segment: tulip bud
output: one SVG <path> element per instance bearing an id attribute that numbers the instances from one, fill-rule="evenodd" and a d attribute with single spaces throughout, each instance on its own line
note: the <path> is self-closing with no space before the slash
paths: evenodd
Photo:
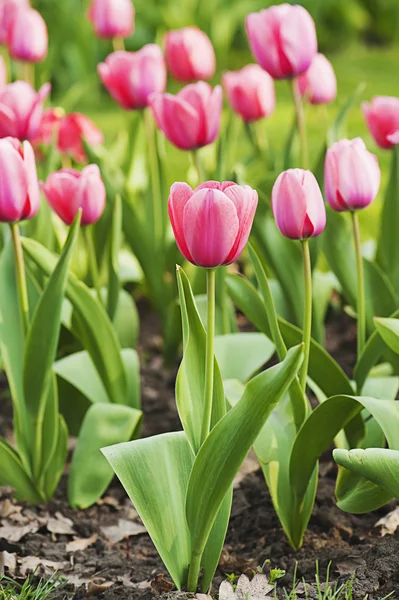
<path id="1" fill-rule="evenodd" d="M 209 181 L 202 184 L 193 190 L 187 183 L 176 183 L 172 185 L 168 203 L 168 211 L 177 244 L 184 257 L 193 264 L 207 268 L 230 264 L 239 258 L 248 240 L 258 202 L 257 192 L 248 186 L 241 186 L 231 182 L 223 182 Z"/>
<path id="2" fill-rule="evenodd" d="M 93 0 L 89 8 L 88 17 L 92 24 L 95 33 L 99 38 L 106 39 L 110 39 L 115 37 L 126 38 L 131 36 L 134 31 L 134 8 L 131 0 Z"/>
<path id="3" fill-rule="evenodd" d="M 43 104 L 49 94 L 51 87 L 48 83 L 43 85 L 37 93 L 27 82 L 21 81 L 17 81 L 9 84 L 0 92 L 0 138 L 9 137 L 13 137 L 23 140 L 32 140 L 37 136 L 40 126 L 43 114 Z"/>
<path id="4" fill-rule="evenodd" d="M 317 39 L 314 21 L 306 9 L 298 5 L 285 4 L 272 6 L 257 13 L 250 13 L 246 19 L 246 28 L 251 50 L 257 62 L 275 79 L 291 78 L 301 74 L 307 70 L 317 52 Z"/>
<path id="5" fill-rule="evenodd" d="M 310 171 L 301 169 L 289 169 L 278 176 L 272 191 L 272 208 L 277 226 L 283 235 L 289 238 L 301 240 L 317 236 L 324 231 L 326 220 L 326 213 L 321 191 L 315 177 Z"/>
<path id="6" fill-rule="evenodd" d="M 78 113 L 72 113 L 62 118 L 59 125 L 58 142 L 58 149 L 63 153 L 71 155 L 74 161 L 84 163 L 87 159 L 83 144 L 84 139 L 89 145 L 94 147 L 102 144 L 104 140 L 102 132 L 89 118 L 82 114 Z"/>
<path id="7" fill-rule="evenodd" d="M 313 59 L 311 64 L 306 72 L 299 76 L 298 80 L 300 93 L 312 104 L 317 104 L 330 103 L 336 98 L 337 92 L 337 82 L 334 70 L 329 60 L 323 54 L 319 53 Z"/>
<path id="8" fill-rule="evenodd" d="M 275 93 L 274 82 L 270 75 L 259 66 L 254 64 L 246 66 L 239 71 L 223 73 L 223 85 L 227 95 L 228 100 L 234 112 L 240 115 L 247 122 L 255 121 L 264 117 L 269 117 L 273 112 L 275 108 Z"/>
<path id="9" fill-rule="evenodd" d="M 11 23 L 15 15 L 19 8 L 29 8 L 30 6 L 29 0 L 2 0 L 0 3 L 0 44 L 6 44 L 7 42 L 8 31 Z"/>
<path id="10" fill-rule="evenodd" d="M 0 140 L 0 222 L 15 222 L 32 218 L 38 211 L 40 204 L 40 197 L 34 153 L 32 147 L 29 142 L 24 142 L 23 145 L 15 138 L 5 138 Z"/>
<path id="11" fill-rule="evenodd" d="M 9 51 L 11 57 L 17 60 L 30 62 L 34 63 L 41 62 L 46 58 L 48 50 L 48 36 L 46 24 L 39 12 L 31 8 L 21 8 L 16 11 L 15 15 L 10 24 L 7 35 L 7 44 Z"/>
<path id="12" fill-rule="evenodd" d="M 189 82 L 197 80 L 205 80 L 209 79 L 214 75 L 216 67 L 216 59 L 214 50 L 211 42 L 206 34 L 196 27 L 186 27 L 182 29 L 168 32 L 165 37 L 165 50 L 167 63 L 170 71 L 177 80 L 183 82 Z"/>
<path id="13" fill-rule="evenodd" d="M 148 105 L 150 95 L 155 92 L 165 92 L 167 77 L 165 63 L 160 47 L 155 44 L 148 44 L 136 52 L 118 51 L 108 56 L 105 62 L 98 65 L 98 72 L 101 80 L 115 101 L 125 109 L 142 109 Z"/>
<path id="14" fill-rule="evenodd" d="M 381 175 L 377 157 L 368 151 L 362 139 L 356 138 L 352 140 L 343 139 L 335 143 L 328 149 L 325 162 L 325 170 L 324 177 L 326 198 L 331 208 L 337 211 L 351 211 L 364 208 L 370 204 L 376 197 L 380 186 Z"/>
<path id="15" fill-rule="evenodd" d="M 389 138 L 399 130 L 399 98 L 384 96 L 377 96 L 372 99 L 370 103 L 366 102 L 362 103 L 362 108 L 363 114 L 370 132 L 379 146 L 384 149 L 391 149 L 395 143 Z"/>
<path id="16" fill-rule="evenodd" d="M 41 184 L 42 190 L 52 208 L 67 225 L 71 225 L 73 222 L 79 209 L 82 208 L 82 212 L 81 225 L 87 225 L 92 224 L 99 220 L 105 208 L 106 194 L 105 187 L 101 177 L 100 171 L 97 165 L 89 165 L 80 172 L 74 169 L 63 169 L 49 175 L 46 182 Z"/>
<path id="17" fill-rule="evenodd" d="M 158 127 L 169 141 L 177 147 L 184 150 L 193 150 L 213 142 L 218 134 L 221 120 L 222 100 L 222 90 L 219 85 L 213 89 L 204 81 L 189 85 L 180 90 L 176 96 L 169 94 L 153 94 L 150 99 L 150 104 Z"/>

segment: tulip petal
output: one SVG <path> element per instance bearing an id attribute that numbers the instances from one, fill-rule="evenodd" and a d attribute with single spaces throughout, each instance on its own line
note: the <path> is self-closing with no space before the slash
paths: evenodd
<path id="1" fill-rule="evenodd" d="M 381 176 L 376 157 L 367 151 L 363 140 L 357 137 L 351 144 L 342 148 L 339 157 L 339 182 L 338 187 L 341 194 L 347 205 L 352 209 L 359 209 L 363 208 L 372 202 L 376 196 L 380 185 L 380 180 Z"/>
<path id="2" fill-rule="evenodd" d="M 191 262 L 194 262 L 186 244 L 184 234 L 183 219 L 185 206 L 194 193 L 190 186 L 187 183 L 177 182 L 172 185 L 168 202 L 168 212 L 177 245 L 180 251 L 185 258 Z"/>
<path id="3" fill-rule="evenodd" d="M 169 94 L 153 94 L 150 99 L 150 103 L 156 122 L 168 140 L 180 149 L 187 150 L 198 148 L 198 143 L 200 128 L 200 120 L 197 111 L 187 102 L 180 97 Z"/>
<path id="4" fill-rule="evenodd" d="M 320 188 L 314 175 L 309 171 L 304 172 L 303 186 L 305 191 L 307 207 L 306 216 L 301 237 L 305 238 L 319 235 L 324 230 L 326 223 L 326 212 L 324 203 Z"/>
<path id="5" fill-rule="evenodd" d="M 291 169 L 279 175 L 272 190 L 272 207 L 274 216 L 278 227 L 284 236 L 294 239 L 301 239 L 304 226 L 307 206 L 306 201 L 305 192 L 302 186 L 303 171 L 299 169 Z"/>
<path id="6" fill-rule="evenodd" d="M 37 175 L 35 157 L 33 149 L 29 142 L 25 141 L 23 144 L 24 162 L 27 178 L 28 187 L 27 194 L 27 199 L 21 219 L 29 219 L 36 215 L 40 206 L 40 193 Z"/>
<path id="7" fill-rule="evenodd" d="M 281 22 L 280 37 L 286 59 L 289 61 L 293 75 L 299 75 L 307 70 L 317 52 L 317 41 L 315 25 L 312 18 L 306 9 L 299 5 L 293 5 L 286 13 Z M 301 51 L 297 51 L 300 47 Z"/>
<path id="8" fill-rule="evenodd" d="M 16 116 L 12 109 L 7 106 L 3 104 L 0 104 L 0 139 L 8 136 L 13 137 L 18 137 L 18 124 Z"/>
<path id="9" fill-rule="evenodd" d="M 0 221 L 7 222 L 19 221 L 23 213 L 28 191 L 28 181 L 23 160 L 19 152 L 6 140 L 0 140 Z"/>
<path id="10" fill-rule="evenodd" d="M 101 178 L 100 170 L 98 166 L 93 164 L 86 167 L 82 170 L 81 175 L 78 181 L 78 185 L 76 193 L 76 206 L 82 208 L 82 213 L 81 224 L 86 225 L 95 223 L 101 216 L 104 210 L 106 201 L 106 193 L 104 184 Z"/>
<path id="11" fill-rule="evenodd" d="M 65 223 L 69 225 L 73 222 L 78 210 L 80 206 L 77 191 L 79 184 L 80 172 L 71 169 L 67 169 L 50 174 L 45 183 L 41 187 L 51 207 Z"/>
<path id="12" fill-rule="evenodd" d="M 241 254 L 248 240 L 258 203 L 258 196 L 257 192 L 248 186 L 233 185 L 226 188 L 224 193 L 235 205 L 239 222 L 239 229 L 237 237 L 233 246 L 225 262 L 230 263 L 235 261 Z"/>

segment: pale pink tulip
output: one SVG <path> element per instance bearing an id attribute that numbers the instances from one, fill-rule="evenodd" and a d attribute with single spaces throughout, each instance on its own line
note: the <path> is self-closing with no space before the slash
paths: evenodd
<path id="1" fill-rule="evenodd" d="M 19 8 L 16 12 L 9 26 L 7 34 L 7 44 L 9 51 L 11 57 L 17 60 L 36 63 L 41 62 L 46 58 L 48 50 L 48 36 L 46 23 L 38 11 L 31 8 Z"/>
<path id="2" fill-rule="evenodd" d="M 314 58 L 310 66 L 306 72 L 299 76 L 298 80 L 300 93 L 312 104 L 319 104 L 330 103 L 336 98 L 337 92 L 337 82 L 334 70 L 329 60 L 323 54 L 319 53 Z"/>
<path id="3" fill-rule="evenodd" d="M 366 102 L 362 103 L 362 108 L 363 114 L 371 134 L 377 143 L 381 148 L 388 149 L 392 148 L 395 143 L 389 138 L 399 130 L 399 98 L 386 96 L 377 96 L 372 99 L 370 103 Z"/>
<path id="4" fill-rule="evenodd" d="M 17 81 L 9 84 L 0 92 L 0 139 L 8 136 L 17 138 L 21 140 L 30 140 L 35 138 L 39 131 L 43 113 L 43 105 L 50 91 L 51 87 L 48 83 L 43 85 L 37 93 L 27 82 L 21 81 Z"/>
<path id="5" fill-rule="evenodd" d="M 273 112 L 275 108 L 275 93 L 274 82 L 271 76 L 258 65 L 252 64 L 246 66 L 238 71 L 232 71 L 224 73 L 223 78 L 223 85 L 229 102 L 234 112 L 240 115 L 247 122 L 255 121 L 264 117 L 269 117 Z"/>
<path id="6" fill-rule="evenodd" d="M 331 208 L 337 211 L 351 211 L 368 206 L 376 197 L 380 186 L 381 174 L 376 156 L 369 152 L 361 138 L 356 138 L 352 140 L 343 139 L 335 143 L 328 149 L 325 162 L 325 173 L 324 177 L 326 198 Z"/>
<path id="7" fill-rule="evenodd" d="M 134 8 L 132 0 L 92 0 L 88 13 L 88 17 L 92 24 L 95 34 L 100 38 L 105 39 L 109 39 L 117 37 L 122 38 L 130 37 L 134 31 Z"/>
<path id="8" fill-rule="evenodd" d="M 178 247 L 185 258 L 193 264 L 207 268 L 230 264 L 239 258 L 248 240 L 258 202 L 258 193 L 248 186 L 241 186 L 231 182 L 225 182 L 207 181 L 193 190 L 187 183 L 176 183 L 172 185 L 168 203 L 169 215 Z"/>
<path id="9" fill-rule="evenodd" d="M 0 44 L 6 44 L 7 42 L 8 29 L 15 15 L 17 10 L 22 7 L 27 9 L 30 5 L 29 0 L 0 0 Z"/>
<path id="10" fill-rule="evenodd" d="M 197 80 L 207 80 L 214 76 L 216 65 L 216 59 L 214 50 L 211 42 L 208 36 L 202 31 L 196 27 L 185 27 L 185 28 L 168 32 L 165 37 L 165 51 L 167 63 L 170 71 L 177 80 L 183 82 L 189 82 Z"/>

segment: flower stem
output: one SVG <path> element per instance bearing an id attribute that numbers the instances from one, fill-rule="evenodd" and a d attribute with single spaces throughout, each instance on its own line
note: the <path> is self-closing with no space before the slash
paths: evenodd
<path id="1" fill-rule="evenodd" d="M 311 263 L 309 247 L 309 240 L 305 239 L 302 242 L 302 248 L 304 272 L 305 292 L 304 320 L 303 331 L 304 353 L 304 358 L 299 377 L 300 383 L 303 390 L 305 393 L 306 387 L 306 381 L 308 369 L 311 337 L 312 317 L 312 280 Z"/>
<path id="2" fill-rule="evenodd" d="M 187 588 L 188 592 L 195 593 L 197 590 L 199 576 L 200 570 L 201 555 L 192 554 L 187 583 Z"/>
<path id="3" fill-rule="evenodd" d="M 93 285 L 95 289 L 97 297 L 100 303 L 103 304 L 103 301 L 101 293 L 100 278 L 96 254 L 94 243 L 93 234 L 93 227 L 84 227 L 82 229 L 84 236 L 87 251 L 89 259 L 89 267 Z"/>
<path id="4" fill-rule="evenodd" d="M 150 108 L 144 110 L 144 118 L 147 142 L 149 153 L 149 159 L 151 174 L 152 197 L 154 236 L 155 244 L 162 242 L 163 238 L 162 198 L 158 157 L 156 138 L 156 132 L 150 111 Z"/>
<path id="5" fill-rule="evenodd" d="M 29 327 L 29 305 L 25 270 L 23 254 L 20 236 L 20 232 L 18 223 L 10 223 L 10 226 L 14 251 L 16 271 L 19 302 L 24 333 L 27 334 Z"/>
<path id="6" fill-rule="evenodd" d="M 301 164 L 302 168 L 307 169 L 309 164 L 307 140 L 304 109 L 297 78 L 293 78 L 291 83 L 292 89 L 292 95 L 295 107 L 298 132 L 300 141 L 301 157 Z"/>
<path id="7" fill-rule="evenodd" d="M 207 279 L 207 323 L 206 346 L 205 370 L 204 410 L 201 433 L 201 443 L 203 443 L 209 434 L 211 421 L 213 393 L 214 377 L 214 346 L 215 324 L 215 269 L 207 269 L 206 273 Z"/>
<path id="8" fill-rule="evenodd" d="M 197 171 L 198 179 L 198 184 L 202 184 L 205 180 L 205 176 L 204 171 L 201 160 L 199 155 L 199 151 L 197 150 L 193 150 L 192 153 L 193 160 L 195 167 Z"/>
<path id="9" fill-rule="evenodd" d="M 361 252 L 360 233 L 358 215 L 355 211 L 350 214 L 352 214 L 353 232 L 356 258 L 357 272 L 357 353 L 359 358 L 365 343 L 366 333 L 366 316 L 365 303 L 364 280 L 363 260 Z"/>
<path id="10" fill-rule="evenodd" d="M 114 52 L 121 51 L 125 50 L 125 46 L 123 38 L 119 37 L 114 37 L 112 40 L 112 44 Z"/>

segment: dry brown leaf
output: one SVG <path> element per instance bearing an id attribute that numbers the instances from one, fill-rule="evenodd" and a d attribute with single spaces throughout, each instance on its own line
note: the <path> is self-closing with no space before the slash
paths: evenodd
<path id="1" fill-rule="evenodd" d="M 23 526 L 16 525 L 6 524 L 0 527 L 0 538 L 4 538 L 7 542 L 14 543 L 19 542 L 23 537 L 30 533 L 36 533 L 41 525 L 36 521 Z"/>
<path id="2" fill-rule="evenodd" d="M 174 587 L 173 583 L 165 579 L 164 574 L 160 574 L 156 575 L 155 579 L 151 581 L 151 588 L 158 593 L 161 594 L 170 592 Z"/>
<path id="3" fill-rule="evenodd" d="M 79 538 L 72 541 L 66 544 L 66 551 L 71 553 L 87 549 L 89 547 L 95 543 L 98 539 L 98 535 L 94 533 L 94 535 L 88 538 Z"/>
<path id="4" fill-rule="evenodd" d="M 38 570 L 40 574 L 49 575 L 56 571 L 68 569 L 70 566 L 68 562 L 61 562 L 51 561 L 40 557 L 34 556 L 20 557 L 18 561 L 20 568 L 21 575 L 26 576 L 30 572 L 35 572 Z"/>
<path id="5" fill-rule="evenodd" d="M 95 596 L 99 595 L 100 594 L 114 585 L 114 582 L 109 581 L 93 580 L 88 583 L 87 593 L 86 591 L 86 597 Z"/>
<path id="6" fill-rule="evenodd" d="M 12 575 L 16 568 L 17 562 L 15 553 L 9 553 L 6 551 L 2 551 L 0 554 L 0 575 L 4 575 L 5 569 L 9 570 L 7 574 Z"/>
<path id="7" fill-rule="evenodd" d="M 76 532 L 73 527 L 73 521 L 70 519 L 65 517 L 61 513 L 57 512 L 55 517 L 50 517 L 47 522 L 47 527 L 48 531 L 55 534 L 64 535 L 76 535 Z"/>
<path id="8" fill-rule="evenodd" d="M 111 506 L 119 509 L 120 505 L 120 504 L 116 498 L 112 496 L 104 496 L 103 498 L 99 498 L 96 503 L 98 506 L 105 505 Z"/>
<path id="9" fill-rule="evenodd" d="M 146 533 L 146 528 L 142 525 L 136 522 L 123 519 L 119 519 L 117 525 L 108 526 L 104 526 L 100 528 L 102 532 L 112 545 L 114 545 L 127 537 L 133 536 L 141 534 Z"/>
<path id="10" fill-rule="evenodd" d="M 397 507 L 379 520 L 375 525 L 375 527 L 381 527 L 381 536 L 384 536 L 388 534 L 394 534 L 399 526 L 399 507 Z"/>

